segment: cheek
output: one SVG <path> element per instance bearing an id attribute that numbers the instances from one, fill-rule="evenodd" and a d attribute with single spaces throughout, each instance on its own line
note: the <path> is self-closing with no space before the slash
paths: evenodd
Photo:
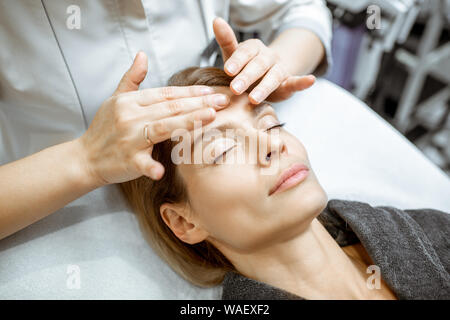
<path id="1" fill-rule="evenodd" d="M 240 196 L 240 194 L 237 189 L 237 180 L 232 171 L 224 168 L 207 170 L 202 174 L 198 174 L 190 180 L 188 188 L 189 192 L 189 198 L 194 210 L 200 214 L 200 217 L 205 218 L 211 216 L 207 213 L 212 210 L 225 211 L 229 210 L 230 200 L 235 199 Z M 245 177 L 242 177 L 243 183 L 248 185 L 245 181 Z"/>
<path id="2" fill-rule="evenodd" d="M 255 199 L 258 195 L 258 187 L 256 178 L 248 166 L 228 165 L 222 165 L 212 168 L 211 167 L 197 170 L 198 171 L 186 178 L 188 191 L 190 202 L 195 212 L 198 212 L 199 216 L 202 220 L 206 220 L 213 216 L 225 216 L 238 204 L 245 206 L 245 199 Z"/>
<path id="3" fill-rule="evenodd" d="M 255 217 L 252 213 L 256 213 L 261 214 L 261 203 L 266 200 L 264 189 L 258 176 L 258 171 L 253 167 L 246 165 L 222 165 L 217 167 L 201 169 L 197 170 L 194 174 L 184 176 L 187 185 L 190 204 L 198 223 L 214 238 L 223 243 L 227 243 L 238 246 L 243 241 L 242 237 L 247 238 L 256 238 L 253 236 L 249 237 L 248 230 L 255 230 Z"/>
<path id="4" fill-rule="evenodd" d="M 312 168 L 312 166 L 309 160 L 307 152 L 303 144 L 294 136 L 288 133 L 286 133 L 285 141 L 287 145 L 290 157 L 291 155 L 305 162 L 310 168 L 310 173 L 308 179 L 303 184 L 299 186 L 291 192 L 287 192 L 284 194 L 279 195 L 279 200 L 284 203 L 285 208 L 292 208 L 292 210 L 306 217 L 316 216 L 318 211 L 320 213 L 328 201 L 326 193 L 320 184 Z"/>

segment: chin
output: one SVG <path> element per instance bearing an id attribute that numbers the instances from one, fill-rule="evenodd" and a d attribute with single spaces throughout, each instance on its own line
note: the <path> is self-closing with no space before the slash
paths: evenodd
<path id="1" fill-rule="evenodd" d="M 315 178 L 311 180 L 277 195 L 278 197 L 275 205 L 278 209 L 269 212 L 268 215 L 269 226 L 266 231 L 254 237 L 246 237 L 254 240 L 251 242 L 247 242 L 245 246 L 241 246 L 240 251 L 244 253 L 251 252 L 264 248 L 272 244 L 286 241 L 295 237 L 302 233 L 310 226 L 313 221 L 323 210 L 326 206 L 328 201 L 327 195 Z"/>
<path id="2" fill-rule="evenodd" d="M 328 202 L 328 196 L 315 177 L 312 176 L 301 184 L 291 189 L 284 192 L 285 193 L 280 199 L 284 208 L 286 208 L 286 212 L 292 217 L 291 223 L 294 225 L 301 225 L 304 227 L 308 226 L 325 208 Z"/>

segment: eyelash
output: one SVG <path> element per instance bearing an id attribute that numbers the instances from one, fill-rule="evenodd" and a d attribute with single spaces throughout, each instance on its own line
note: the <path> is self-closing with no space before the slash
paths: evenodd
<path id="1" fill-rule="evenodd" d="M 230 148 L 225 151 L 220 155 L 214 159 L 213 163 L 216 164 L 217 160 L 222 157 L 229 151 L 235 147 L 236 146 L 234 146 Z M 286 122 L 282 122 L 284 123 L 280 123 L 271 127 L 267 129 L 266 128 L 266 132 L 275 128 L 281 127 L 280 128 L 285 126 Z"/>
<path id="2" fill-rule="evenodd" d="M 220 155 L 214 159 L 213 164 L 217 164 L 215 163 L 229 151 L 235 147 L 237 145 L 235 145 L 231 147 L 225 151 Z"/>
<path id="3" fill-rule="evenodd" d="M 271 127 L 265 130 L 268 131 L 278 127 L 285 127 L 283 126 L 287 123 L 286 122 L 280 123 Z"/>

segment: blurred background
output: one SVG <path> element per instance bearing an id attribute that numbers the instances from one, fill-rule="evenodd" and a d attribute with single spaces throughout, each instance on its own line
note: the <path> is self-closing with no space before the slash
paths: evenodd
<path id="1" fill-rule="evenodd" d="M 450 23 L 450 0 L 327 0 L 327 4 L 333 15 L 333 37 L 332 52 L 334 63 L 331 72 L 327 75 L 327 79 L 346 89 L 368 104 L 375 111 L 409 139 L 413 143 L 432 161 L 441 168 L 450 176 Z"/>

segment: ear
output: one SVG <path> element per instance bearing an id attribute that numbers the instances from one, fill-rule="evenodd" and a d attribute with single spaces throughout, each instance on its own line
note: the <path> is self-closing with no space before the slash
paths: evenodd
<path id="1" fill-rule="evenodd" d="M 164 203 L 160 208 L 160 213 L 161 217 L 165 223 L 180 240 L 186 243 L 191 244 L 195 244 L 200 242 L 204 240 L 208 237 L 208 232 L 199 226 L 197 222 L 192 219 L 188 218 L 193 216 L 188 206 L 178 204 L 168 203 Z"/>

